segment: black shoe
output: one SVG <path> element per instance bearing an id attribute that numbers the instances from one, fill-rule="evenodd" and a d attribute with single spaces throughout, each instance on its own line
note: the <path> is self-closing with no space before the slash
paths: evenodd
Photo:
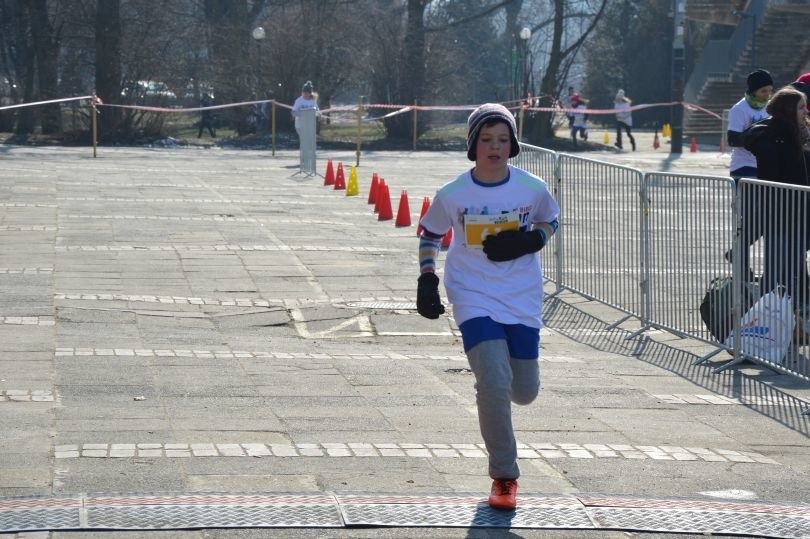
<path id="1" fill-rule="evenodd" d="M 618 143 L 614 143 L 614 146 L 618 148 L 619 149 L 623 149 L 622 145 Z"/>

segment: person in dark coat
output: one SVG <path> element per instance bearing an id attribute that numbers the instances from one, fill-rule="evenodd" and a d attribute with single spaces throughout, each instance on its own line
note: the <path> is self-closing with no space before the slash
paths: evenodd
<path id="1" fill-rule="evenodd" d="M 198 133 L 198 138 L 202 137 L 203 130 L 207 128 L 211 137 L 215 138 L 216 136 L 213 123 L 213 115 L 211 109 L 205 108 L 201 112 Z M 204 95 L 200 103 L 200 107 L 209 107 L 213 105 L 211 96 L 208 95 Z"/>
<path id="2" fill-rule="evenodd" d="M 810 72 L 803 74 L 797 78 L 798 79 L 789 85 L 805 94 L 805 97 L 808 102 L 808 115 L 810 115 Z M 810 126 L 805 125 L 803 130 L 804 140 L 804 146 L 806 150 L 810 150 Z"/>
<path id="3" fill-rule="evenodd" d="M 767 292 L 779 285 L 783 285 L 793 300 L 794 308 L 805 311 L 810 306 L 808 294 L 810 279 L 807 274 L 806 253 L 808 245 L 808 227 L 803 225 L 810 215 L 810 205 L 805 192 L 792 190 L 770 188 L 762 191 L 762 216 L 765 233 L 765 271 L 763 275 L 763 292 Z M 803 132 L 807 123 L 807 99 L 803 93 L 791 87 L 785 87 L 775 93 L 765 109 L 772 117 L 756 122 L 743 132 L 743 146 L 756 157 L 758 179 L 798 186 L 809 186 L 810 154 L 803 146 Z"/>

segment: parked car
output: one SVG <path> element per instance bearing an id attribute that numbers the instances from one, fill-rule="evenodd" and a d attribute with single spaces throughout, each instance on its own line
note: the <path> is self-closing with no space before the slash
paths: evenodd
<path id="1" fill-rule="evenodd" d="M 160 104 L 170 104 L 176 101 L 177 97 L 175 93 L 171 90 L 165 82 L 148 80 L 140 80 L 127 82 L 122 89 L 121 96 L 140 103 Z"/>

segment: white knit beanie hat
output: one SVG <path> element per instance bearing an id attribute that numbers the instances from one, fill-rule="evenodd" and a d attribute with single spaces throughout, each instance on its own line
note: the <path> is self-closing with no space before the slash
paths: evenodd
<path id="1" fill-rule="evenodd" d="M 476 146 L 481 127 L 486 124 L 495 121 L 500 121 L 506 124 L 509 128 L 511 145 L 509 157 L 511 158 L 516 156 L 520 153 L 520 148 L 517 136 L 517 129 L 515 119 L 512 113 L 502 105 L 493 103 L 485 103 L 473 111 L 468 118 L 467 155 L 470 161 L 476 161 Z"/>

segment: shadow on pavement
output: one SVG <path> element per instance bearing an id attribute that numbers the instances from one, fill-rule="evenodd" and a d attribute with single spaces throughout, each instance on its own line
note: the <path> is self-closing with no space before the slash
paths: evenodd
<path id="1" fill-rule="evenodd" d="M 785 379 L 785 385 L 795 387 L 798 381 L 760 366 L 751 366 L 758 374 L 750 375 L 733 368 L 713 375 L 712 369 L 728 360 L 722 358 L 719 363 L 694 364 L 701 356 L 655 340 L 644 334 L 628 339 L 633 331 L 619 327 L 607 329 L 611 322 L 602 320 L 557 297 L 546 298 L 544 310 L 544 319 L 546 326 L 575 341 L 600 351 L 632 357 L 663 369 L 679 376 L 714 393 L 728 397 L 741 399 L 744 406 L 789 428 L 806 436 L 810 434 L 809 418 L 801 415 L 802 410 L 807 407 L 807 403 L 775 387 L 774 379 Z"/>

